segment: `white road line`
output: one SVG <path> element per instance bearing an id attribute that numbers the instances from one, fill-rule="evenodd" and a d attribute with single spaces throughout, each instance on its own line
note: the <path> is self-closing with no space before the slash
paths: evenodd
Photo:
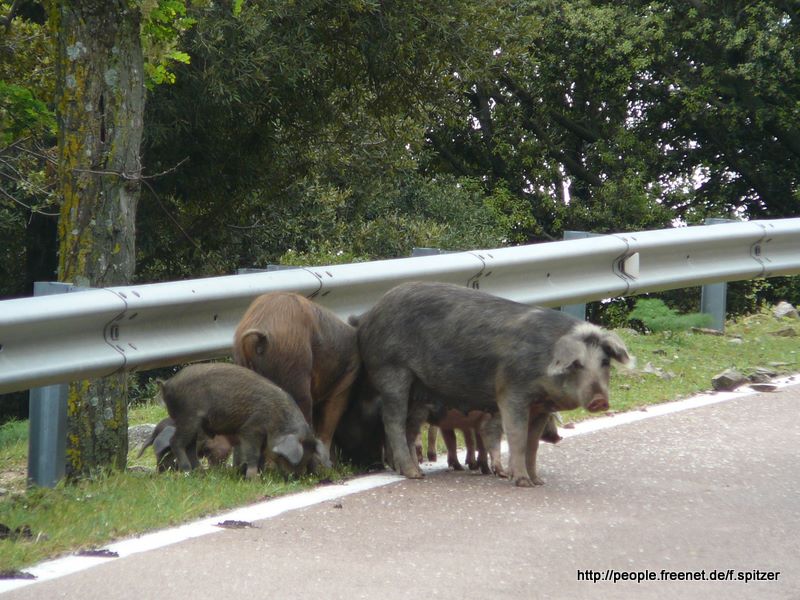
<path id="1" fill-rule="evenodd" d="M 308 491 L 273 499 L 179 526 L 111 543 L 101 549 L 118 554 L 111 557 L 96 557 L 72 555 L 44 562 L 23 570 L 37 579 L 12 579 L 0 580 L 0 594 L 29 585 L 61 577 L 134 554 L 153 550 L 193 538 L 222 531 L 218 524 L 227 521 L 243 521 L 250 522 L 272 518 L 286 512 L 337 499 L 345 496 L 402 481 L 403 477 L 390 473 L 379 473 L 359 477 L 340 484 L 325 485 Z M 559 433 L 565 438 L 582 435 L 628 423 L 736 399 L 759 393 L 748 387 L 743 387 L 731 392 L 708 393 L 669 403 L 647 406 L 646 411 L 632 411 L 584 421 L 577 423 L 573 429 L 559 429 Z M 800 384 L 800 374 L 771 381 L 778 389 Z M 436 462 L 423 465 L 423 470 L 429 473 L 447 468 L 445 455 Z M 508 450 L 504 441 L 504 451 Z"/>

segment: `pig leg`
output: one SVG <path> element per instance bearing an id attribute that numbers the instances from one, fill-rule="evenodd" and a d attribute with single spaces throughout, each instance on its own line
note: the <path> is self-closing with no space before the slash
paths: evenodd
<path id="1" fill-rule="evenodd" d="M 536 461 L 540 439 L 550 418 L 549 413 L 541 413 L 531 418 L 528 429 L 527 448 L 526 464 L 529 475 L 534 483 L 541 484 L 544 482 L 536 475 Z"/>
<path id="2" fill-rule="evenodd" d="M 470 470 L 477 470 L 479 467 L 476 458 L 476 445 L 475 430 L 470 427 L 461 430 L 465 438 L 466 452 L 465 463 Z"/>
<path id="3" fill-rule="evenodd" d="M 252 479 L 257 476 L 259 465 L 261 461 L 261 441 L 260 436 L 249 434 L 245 434 L 240 437 L 240 450 L 243 462 L 241 469 L 246 479 Z"/>
<path id="4" fill-rule="evenodd" d="M 437 461 L 437 454 L 436 443 L 438 428 L 434 425 L 429 425 L 427 436 L 427 457 L 428 461 L 433 462 Z"/>
<path id="5" fill-rule="evenodd" d="M 524 394 L 505 389 L 497 398 L 504 431 L 507 437 L 509 449 L 509 468 L 510 476 L 516 485 L 522 487 L 531 487 L 535 485 L 540 485 L 544 482 L 536 477 L 531 478 L 527 470 L 526 462 L 528 434 L 529 407 Z"/>
<path id="6" fill-rule="evenodd" d="M 499 477 L 507 477 L 508 475 L 502 465 L 501 455 L 502 429 L 502 425 L 501 418 L 499 413 L 495 413 L 491 418 L 482 423 L 479 434 L 486 444 L 491 462 L 491 472 L 493 472 Z"/>
<path id="7" fill-rule="evenodd" d="M 475 465 L 475 469 L 479 469 L 483 475 L 491 473 L 491 469 L 489 467 L 487 451 L 486 447 L 484 444 L 483 438 L 479 430 L 477 427 L 474 431 L 475 440 L 477 448 L 477 460 Z"/>
<path id="8" fill-rule="evenodd" d="M 394 469 L 399 473 L 409 478 L 421 478 L 423 475 L 416 460 L 410 455 L 407 434 L 407 425 L 410 391 L 413 375 L 407 370 L 400 368 L 384 368 L 371 375 L 374 385 L 380 392 L 382 400 L 382 417 L 384 426 L 386 443 L 390 450 Z"/>
<path id="9" fill-rule="evenodd" d="M 358 373 L 358 369 L 353 369 L 341 377 L 322 404 L 321 408 L 315 411 L 315 416 L 318 422 L 314 424 L 315 434 L 323 444 L 328 455 L 330 455 L 330 450 L 333 437 L 340 420 L 348 405 L 351 387 Z"/>
<path id="10" fill-rule="evenodd" d="M 197 455 L 197 429 L 176 427 L 175 432 L 170 442 L 170 446 L 173 454 L 176 458 L 179 470 L 184 471 L 189 471 L 198 468 L 199 462 Z"/>
<path id="11" fill-rule="evenodd" d="M 457 451 L 457 443 L 455 430 L 441 428 L 440 430 L 447 449 L 448 462 L 448 466 L 451 467 L 456 471 L 462 471 L 465 469 L 458 460 Z"/>
<path id="12" fill-rule="evenodd" d="M 407 421 L 407 440 L 412 457 L 416 457 L 418 465 L 422 463 L 422 452 L 421 429 L 423 423 L 427 420 L 430 411 L 426 404 L 412 402 L 409 406 Z"/>

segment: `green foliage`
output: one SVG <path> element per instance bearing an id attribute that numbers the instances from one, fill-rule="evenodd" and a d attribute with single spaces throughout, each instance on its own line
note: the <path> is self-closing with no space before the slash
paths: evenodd
<path id="1" fill-rule="evenodd" d="M 8 461 L 20 461 L 26 458 L 28 447 L 28 422 L 24 421 L 12 420 L 0 425 L 0 452 Z"/>
<path id="2" fill-rule="evenodd" d="M 56 124 L 52 108 L 53 76 L 51 51 L 52 47 L 47 31 L 30 3 L 0 2 L 0 15 L 9 21 L 0 24 L 0 158 L 0 275 L 0 298 L 28 293 L 33 280 L 52 279 L 55 260 L 55 228 L 56 200 L 53 190 L 53 149 Z M 12 8 L 18 11 L 12 15 Z"/>
<path id="3" fill-rule="evenodd" d="M 675 310 L 667 307 L 663 300 L 655 298 L 644 298 L 636 301 L 635 308 L 628 314 L 628 321 L 640 321 L 648 331 L 661 332 L 669 331 L 673 332 L 687 330 L 694 327 L 705 327 L 709 325 L 712 319 L 711 315 L 699 313 L 680 314 Z"/>
<path id="4" fill-rule="evenodd" d="M 286 0 L 138 0 L 149 89 L 142 165 L 147 179 L 140 204 L 137 247 L 140 280 L 157 280 L 222 273 L 270 262 L 330 262 L 406 255 L 413 245 L 454 249 L 559 239 L 565 229 L 613 232 L 668 227 L 675 218 L 694 224 L 711 215 L 752 217 L 800 215 L 800 111 L 798 18 L 788 3 L 708 1 L 677 5 L 651 0 L 617 3 L 601 0 L 511 3 L 409 2 Z M 14 162 L 1 150 L 0 234 L 9 242 L 0 251 L 7 264 L 16 264 L 53 233 L 44 228 L 28 238 L 31 214 L 56 213 L 47 163 L 53 143 L 46 117 L 52 109 L 52 55 L 42 24 L 21 11 L 0 40 L 2 138 L 13 145 Z M 733 311 L 755 306 L 771 293 L 767 287 L 734 292 Z M 31 274 L 1 271 L 0 294 L 20 293 Z M 37 122 L 39 135 L 12 134 L 11 123 L 27 132 Z M 2 0 L 0 16 L 20 4 Z"/>
<path id="5" fill-rule="evenodd" d="M 187 4 L 192 0 L 143 0 L 141 9 L 142 13 L 142 43 L 145 60 L 146 85 L 150 89 L 165 83 L 171 84 L 175 82 L 174 64 L 189 64 L 190 55 L 178 48 L 180 36 L 196 23 L 195 19 L 187 15 Z"/>
<path id="6" fill-rule="evenodd" d="M 0 81 L 0 143 L 4 146 L 23 136 L 41 132 L 55 134 L 55 119 L 53 113 L 47 107 L 45 103 L 37 99 L 30 90 L 20 86 Z"/>

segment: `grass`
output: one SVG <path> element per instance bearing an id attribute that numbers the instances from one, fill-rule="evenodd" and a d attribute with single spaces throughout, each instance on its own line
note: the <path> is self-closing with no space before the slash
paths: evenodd
<path id="1" fill-rule="evenodd" d="M 798 337 L 775 335 L 780 331 L 790 329 L 800 336 L 800 322 L 778 321 L 767 312 L 763 312 L 726 323 L 725 337 L 691 332 L 674 333 L 670 331 L 646 335 L 639 335 L 627 330 L 618 331 L 635 357 L 638 365 L 632 370 L 617 368 L 612 377 L 611 404 L 615 412 L 623 412 L 645 406 L 675 400 L 711 389 L 711 378 L 725 369 L 733 368 L 748 376 L 758 368 L 767 368 L 779 374 L 795 372 L 800 369 L 799 342 Z M 648 364 L 666 374 L 667 378 L 645 372 Z M 574 414 L 576 420 L 589 417 L 588 413 Z"/>
<path id="2" fill-rule="evenodd" d="M 150 450 L 140 459 L 134 458 L 139 448 L 132 448 L 129 454 L 129 469 L 124 472 L 114 472 L 72 485 L 59 484 L 55 489 L 25 488 L 27 452 L 27 422 L 11 422 L 0 427 L 0 486 L 8 491 L 0 500 L 0 522 L 13 530 L 20 528 L 23 534 L 0 541 L 0 572 L 22 569 L 39 561 L 77 550 L 96 548 L 113 540 L 188 521 L 274 496 L 290 493 L 316 485 L 319 477 L 309 477 L 285 483 L 282 478 L 268 474 L 256 481 L 246 481 L 225 469 L 213 469 L 187 476 L 173 473 L 159 474 L 152 472 L 154 459 Z M 797 352 L 800 344 L 797 337 L 776 336 L 776 332 L 790 328 L 800 335 L 800 322 L 778 321 L 765 312 L 727 323 L 725 337 L 686 332 L 676 333 L 666 332 L 643 335 L 627 330 L 618 331 L 638 361 L 635 369 L 615 369 L 612 379 L 611 404 L 615 411 L 622 412 L 685 397 L 711 389 L 711 377 L 732 366 L 747 375 L 759 367 L 770 368 L 777 373 L 791 373 L 800 370 Z M 155 404 L 132 407 L 129 417 L 130 424 L 155 423 L 165 416 L 164 408 Z M 328 479 L 341 479 L 352 474 L 346 466 L 325 474 Z M 563 414 L 565 421 L 591 418 L 585 410 Z M 652 368 L 670 374 L 670 379 L 643 371 L 648 362 Z"/>

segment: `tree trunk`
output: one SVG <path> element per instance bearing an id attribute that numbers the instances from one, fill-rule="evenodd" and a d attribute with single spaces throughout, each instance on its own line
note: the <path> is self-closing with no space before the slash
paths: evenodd
<path id="1" fill-rule="evenodd" d="M 129 283 L 134 273 L 135 259 L 135 215 L 140 189 L 140 150 L 144 104 L 143 61 L 140 37 L 140 14 L 134 3 L 123 0 L 53 0 L 50 5 L 50 21 L 56 37 L 56 110 L 58 122 L 58 181 L 61 204 L 58 232 L 59 248 L 59 280 L 82 286 L 105 287 Z M 67 476 L 71 478 L 91 474 L 109 465 L 124 469 L 127 455 L 127 397 L 126 380 L 124 374 L 92 382 L 87 381 L 71 383 L 68 404 Z"/>

